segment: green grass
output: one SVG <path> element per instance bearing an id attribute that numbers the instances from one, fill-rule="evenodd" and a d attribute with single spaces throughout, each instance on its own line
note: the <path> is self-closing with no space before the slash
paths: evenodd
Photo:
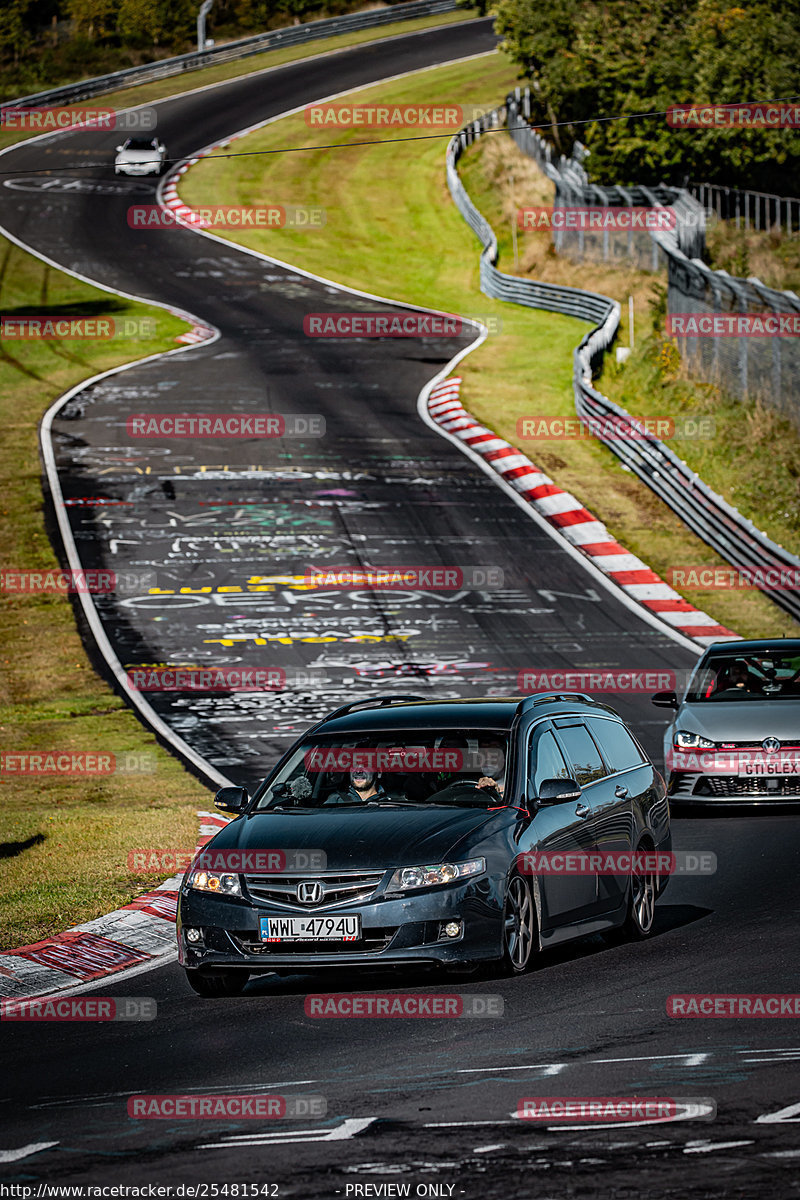
<path id="1" fill-rule="evenodd" d="M 121 755 L 127 751 L 150 757 L 153 774 L 59 777 L 13 775 L 0 770 L 0 843 L 4 847 L 0 886 L 0 949 L 11 949 L 108 912 L 157 880 L 129 873 L 126 861 L 128 849 L 144 846 L 192 847 L 197 833 L 196 808 L 208 806 L 209 792 L 163 749 L 89 665 L 75 626 L 70 601 L 58 595 L 0 595 L 0 752 L 65 750 Z M 113 297 L 52 269 L 9 243 L 0 242 L 0 312 L 96 314 L 153 321 L 154 336 L 139 340 L 37 342 L 3 341 L 0 351 L 0 474 L 4 480 L 0 522 L 0 563 L 4 568 L 45 569 L 59 566 L 45 529 L 37 430 L 42 415 L 56 397 L 81 380 L 120 363 L 175 346 L 175 338 L 187 324 L 163 310 Z"/>
<path id="2" fill-rule="evenodd" d="M 536 414 L 573 415 L 572 352 L 587 326 L 581 321 L 491 301 L 479 292 L 478 243 L 451 202 L 444 175 L 445 138 L 390 143 L 388 131 L 336 131 L 335 138 L 307 127 L 301 115 L 272 123 L 236 144 L 237 151 L 272 151 L 288 146 L 373 140 L 373 145 L 226 160 L 202 160 L 182 179 L 181 195 L 189 204 L 303 204 L 327 208 L 324 228 L 303 234 L 290 229 L 223 233 L 229 239 L 340 282 L 386 297 L 500 320 L 503 328 L 460 364 L 463 402 L 478 418 L 516 445 L 516 418 Z M 531 458 L 606 523 L 614 537 L 659 572 L 687 564 L 723 562 L 598 441 L 521 443 Z M 546 203 L 548 186 L 502 132 L 485 138 L 462 159 L 462 176 L 475 203 L 491 220 L 499 236 L 501 270 L 513 272 L 509 193 L 513 186 L 513 202 Z M 493 107 L 515 81 L 507 60 L 499 53 L 472 63 L 436 68 L 387 86 L 356 93 L 360 101 L 450 100 Z M 532 277 L 597 289 L 624 300 L 635 292 L 640 321 L 655 293 L 654 278 L 631 269 L 573 267 L 528 236 L 520 240 L 521 274 L 535 260 Z M 797 624 L 759 592 L 684 593 L 723 624 L 749 637 L 798 633 Z M 634 390 L 623 398 L 633 413 L 669 413 L 667 395 L 647 398 L 650 379 L 638 376 L 634 359 L 623 376 Z M 702 447 L 719 462 L 720 446 Z M 709 471 L 711 486 L 719 486 L 719 474 Z M 741 464 L 729 464 L 732 475 L 741 475 Z"/>

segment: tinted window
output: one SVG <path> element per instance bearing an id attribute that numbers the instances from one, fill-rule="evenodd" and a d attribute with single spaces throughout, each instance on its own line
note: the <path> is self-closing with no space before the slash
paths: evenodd
<path id="1" fill-rule="evenodd" d="M 533 743 L 529 760 L 529 776 L 528 781 L 531 794 L 538 797 L 542 781 L 548 779 L 566 779 L 570 777 L 569 771 L 553 734 L 548 731 L 542 731 Z"/>
<path id="2" fill-rule="evenodd" d="M 600 745 L 604 756 L 612 772 L 622 771 L 640 765 L 645 761 L 636 743 L 622 724 L 612 720 L 608 720 L 587 718 L 587 725 Z"/>
<path id="3" fill-rule="evenodd" d="M 558 727 L 558 735 L 565 749 L 574 771 L 573 777 L 582 787 L 604 777 L 607 773 L 599 751 L 588 731 L 583 725 Z"/>

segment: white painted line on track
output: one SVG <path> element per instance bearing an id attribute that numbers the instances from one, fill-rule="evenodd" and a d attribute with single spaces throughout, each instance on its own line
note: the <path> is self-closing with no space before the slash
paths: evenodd
<path id="1" fill-rule="evenodd" d="M 7 1163 L 19 1161 L 45 1149 L 58 1145 L 57 1141 L 32 1143 L 13 1149 L 0 1150 L 0 1163 Z"/>

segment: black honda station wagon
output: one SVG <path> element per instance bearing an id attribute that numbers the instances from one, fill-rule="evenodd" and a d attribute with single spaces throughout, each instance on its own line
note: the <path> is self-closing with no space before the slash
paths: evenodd
<path id="1" fill-rule="evenodd" d="M 665 782 L 615 710 L 582 694 L 541 694 L 523 698 L 441 701 L 394 695 L 347 704 L 314 726 L 291 747 L 251 797 L 240 787 L 225 787 L 215 796 L 218 809 L 238 814 L 196 856 L 181 885 L 177 924 L 179 959 L 194 990 L 205 997 L 238 994 L 252 974 L 305 972 L 327 968 L 436 966 L 461 970 L 495 959 L 510 975 L 525 972 L 536 952 L 576 937 L 619 928 L 638 938 L 652 931 L 655 899 L 667 883 L 668 871 L 659 870 L 672 847 Z"/>

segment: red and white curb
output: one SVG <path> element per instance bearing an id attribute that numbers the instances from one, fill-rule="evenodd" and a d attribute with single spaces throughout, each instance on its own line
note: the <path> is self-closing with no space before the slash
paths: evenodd
<path id="1" fill-rule="evenodd" d="M 175 957 L 175 926 L 178 892 L 183 876 L 177 874 L 120 909 L 36 943 L 0 953 L 0 998 L 24 999 L 53 994 L 144 964 L 155 967 Z M 197 814 L 202 818 L 196 850 L 206 844 L 230 819 L 219 814 L 202 811 Z"/>
<path id="2" fill-rule="evenodd" d="M 715 621 L 713 617 L 691 605 L 645 564 L 611 537 L 603 523 L 597 520 L 574 496 L 560 488 L 524 454 L 481 424 L 465 410 L 459 398 L 461 377 L 452 377 L 434 386 L 428 398 L 428 411 L 435 422 L 478 454 L 573 546 L 590 559 L 592 563 L 632 599 L 677 631 L 704 646 L 721 639 L 735 639 L 739 636 Z"/>

